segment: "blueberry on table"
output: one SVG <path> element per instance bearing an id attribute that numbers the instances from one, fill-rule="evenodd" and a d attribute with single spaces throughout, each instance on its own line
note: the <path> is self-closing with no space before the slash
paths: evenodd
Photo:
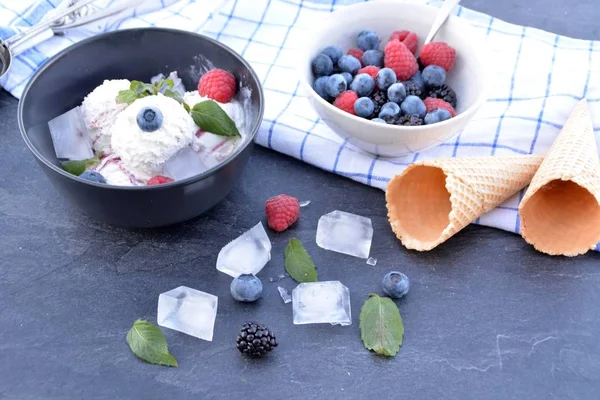
<path id="1" fill-rule="evenodd" d="M 313 85 L 314 90 L 316 91 L 318 95 L 327 101 L 331 100 L 330 99 L 329 95 L 327 94 L 326 87 L 329 77 L 328 76 L 324 76 L 316 79 Z"/>
<path id="2" fill-rule="evenodd" d="M 442 68 L 438 66 L 434 65 L 426 66 L 421 75 L 425 85 L 429 87 L 440 86 L 445 83 L 446 75 L 446 71 Z"/>
<path id="3" fill-rule="evenodd" d="M 357 71 L 361 68 L 361 64 L 359 60 L 353 56 L 346 54 L 341 57 L 338 62 L 338 66 L 341 72 L 347 72 L 351 74 L 351 75 L 355 75 Z"/>
<path id="4" fill-rule="evenodd" d="M 325 85 L 325 89 L 328 95 L 334 98 L 338 96 L 347 89 L 347 84 L 345 78 L 340 74 L 334 74 L 329 77 Z"/>
<path id="5" fill-rule="evenodd" d="M 343 52 L 340 46 L 331 45 L 333 46 L 329 46 L 322 51 L 322 53 L 328 56 L 329 56 L 333 63 L 334 64 L 336 64 L 342 56 Z"/>
<path id="6" fill-rule="evenodd" d="M 370 117 L 373 113 L 374 109 L 374 104 L 372 100 L 368 97 L 361 97 L 355 102 L 354 107 L 355 113 L 360 117 L 366 118 Z"/>
<path id="7" fill-rule="evenodd" d="M 251 302 L 255 301 L 261 297 L 263 289 L 262 281 L 257 277 L 251 274 L 242 274 L 233 280 L 230 286 L 231 293 L 234 299 L 241 302 Z"/>
<path id="8" fill-rule="evenodd" d="M 374 66 L 381 67 L 383 66 L 384 54 L 382 51 L 378 50 L 367 50 L 363 55 L 362 59 L 364 66 Z"/>
<path id="9" fill-rule="evenodd" d="M 392 84 L 396 83 L 397 79 L 395 72 L 389 68 L 382 68 L 377 74 L 376 81 L 377 87 L 381 90 L 387 90 Z"/>
<path id="10" fill-rule="evenodd" d="M 357 39 L 357 43 L 359 48 L 365 51 L 378 49 L 380 42 L 380 40 L 376 34 L 376 33 L 370 30 L 362 30 L 358 35 Z"/>
<path id="11" fill-rule="evenodd" d="M 403 83 L 394 83 L 388 88 L 387 93 L 389 101 L 399 104 L 407 97 L 407 95 L 405 87 Z"/>
<path id="12" fill-rule="evenodd" d="M 449 111 L 445 109 L 439 108 L 437 109 L 432 110 L 428 113 L 427 113 L 424 119 L 425 124 L 432 124 L 440 122 L 446 120 L 450 119 L 452 117 Z"/>
<path id="13" fill-rule="evenodd" d="M 312 70 L 315 77 L 326 76 L 330 75 L 333 70 L 333 62 L 330 57 L 324 54 L 320 54 L 314 58 L 311 64 Z"/>
<path id="14" fill-rule="evenodd" d="M 93 182 L 100 183 L 106 183 L 106 179 L 99 172 L 93 171 L 84 171 L 79 177 L 86 180 Z"/>
<path id="15" fill-rule="evenodd" d="M 405 100 L 401 103 L 400 108 L 404 114 L 408 114 L 417 115 L 422 118 L 425 117 L 426 111 L 426 107 L 423 101 L 419 97 L 415 96 L 407 96 Z"/>
<path id="16" fill-rule="evenodd" d="M 161 127 L 163 121 L 163 117 L 162 113 L 158 108 L 154 107 L 144 107 L 138 112 L 137 119 L 137 123 L 140 129 L 145 132 L 153 132 L 157 130 Z"/>
<path id="17" fill-rule="evenodd" d="M 372 93 L 375 86 L 375 81 L 371 75 L 367 74 L 359 74 L 355 76 L 355 77 L 350 86 L 350 89 L 356 93 L 360 97 L 368 96 Z"/>
<path id="18" fill-rule="evenodd" d="M 385 294 L 392 298 L 397 299 L 404 297 L 409 291 L 410 285 L 408 277 L 404 274 L 396 271 L 392 271 L 385 275 L 382 281 L 383 290 Z"/>

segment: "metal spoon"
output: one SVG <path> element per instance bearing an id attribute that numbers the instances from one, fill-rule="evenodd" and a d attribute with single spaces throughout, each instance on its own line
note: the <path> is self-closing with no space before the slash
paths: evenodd
<path id="1" fill-rule="evenodd" d="M 454 8 L 460 3 L 460 0 L 445 0 L 437 15 L 436 19 L 430 30 L 424 43 L 425 44 L 430 43 L 438 32 L 449 16 Z"/>

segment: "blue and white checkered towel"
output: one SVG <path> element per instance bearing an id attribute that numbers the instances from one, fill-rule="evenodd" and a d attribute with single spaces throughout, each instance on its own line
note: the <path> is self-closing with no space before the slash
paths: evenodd
<path id="1" fill-rule="evenodd" d="M 265 117 L 256 141 L 262 145 L 297 158 L 321 168 L 382 189 L 392 177 L 412 162 L 429 158 L 545 153 L 579 99 L 586 97 L 591 107 L 595 132 L 600 131 L 600 42 L 573 39 L 539 30 L 507 23 L 463 7 L 457 7 L 456 14 L 469 21 L 486 40 L 492 57 L 489 99 L 460 135 L 430 150 L 395 159 L 382 159 L 360 151 L 336 136 L 318 117 L 310 105 L 295 75 L 297 59 L 295 55 L 314 19 L 337 8 L 361 0 L 229 0 L 206 20 L 207 10 L 217 6 L 218 0 L 150 1 L 158 11 L 138 14 L 106 28 L 117 29 L 145 26 L 164 26 L 206 33 L 231 47 L 251 62 L 263 84 L 266 97 Z M 18 97 L 31 73 L 48 57 L 90 33 L 75 31 L 62 38 L 55 38 L 23 54 L 14 65 L 13 75 L 6 89 Z M 515 232 L 521 231 L 517 208 L 522 192 L 482 217 L 476 223 Z M 0 10 L 0 26 L 28 25 L 36 21 L 20 17 L 32 2 L 19 0 L 18 10 L 9 10 L 7 6 Z M 415 0 L 439 6 L 440 0 Z M 56 4 L 59 0 L 46 0 L 45 4 Z M 7 30 L 1 32 L 5 38 Z"/>

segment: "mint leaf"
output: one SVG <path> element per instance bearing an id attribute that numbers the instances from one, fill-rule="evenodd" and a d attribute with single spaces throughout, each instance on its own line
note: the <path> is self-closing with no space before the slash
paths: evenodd
<path id="1" fill-rule="evenodd" d="M 217 135 L 231 137 L 241 137 L 241 136 L 235 124 L 227 114 L 219 106 L 214 100 L 207 100 L 196 104 L 191 111 L 191 116 L 198 127 L 203 130 Z"/>
<path id="2" fill-rule="evenodd" d="M 174 99 L 183 105 L 183 106 L 187 112 L 190 112 L 190 108 L 188 104 L 184 101 L 183 97 L 177 92 L 174 91 L 170 89 L 167 89 L 163 94 L 167 97 L 173 98 Z"/>
<path id="3" fill-rule="evenodd" d="M 361 332 L 361 338 L 365 347 L 379 354 L 387 356 L 394 356 L 398 353 L 399 349 L 402 344 L 404 329 L 403 323 L 398 309 L 396 305 L 390 298 L 384 297 L 380 297 L 375 294 L 371 294 L 365 302 L 361 310 L 359 321 L 359 325 Z"/>
<path id="4" fill-rule="evenodd" d="M 93 158 L 82 160 L 70 160 L 61 162 L 61 167 L 67 172 L 73 175 L 78 176 L 82 174 L 86 169 L 100 162 L 101 153 L 97 153 Z"/>
<path id="5" fill-rule="evenodd" d="M 318 275 L 314 263 L 302 244 L 301 241 L 296 238 L 291 238 L 284 252 L 285 268 L 289 275 L 295 280 L 300 283 L 309 282 L 316 282 Z"/>
<path id="6" fill-rule="evenodd" d="M 134 101 L 138 99 L 138 95 L 135 91 L 131 90 L 120 90 L 115 102 L 120 103 L 130 104 L 134 102 Z"/>
<path id="7" fill-rule="evenodd" d="M 141 359 L 149 363 L 167 366 L 178 366 L 177 362 L 173 356 L 169 354 L 166 340 L 160 329 L 150 322 L 138 319 L 134 323 L 127 335 L 126 340 L 132 352 Z"/>
<path id="8" fill-rule="evenodd" d="M 145 97 L 149 95 L 157 94 L 156 93 L 154 87 L 152 84 L 148 84 L 140 81 L 132 81 L 130 85 L 130 90 L 133 90 L 138 96 Z"/>

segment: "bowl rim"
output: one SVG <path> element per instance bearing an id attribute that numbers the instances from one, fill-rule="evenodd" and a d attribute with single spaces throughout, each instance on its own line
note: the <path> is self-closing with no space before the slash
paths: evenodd
<path id="1" fill-rule="evenodd" d="M 18 124 L 22 139 L 36 158 L 53 171 L 76 182 L 107 189 L 131 191 L 154 190 L 162 190 L 178 186 L 182 186 L 208 178 L 232 162 L 249 146 L 253 145 L 264 116 L 265 100 L 262 84 L 255 71 L 249 63 L 240 55 L 228 46 L 214 39 L 202 34 L 173 28 L 151 27 L 141 27 L 111 31 L 92 36 L 65 48 L 50 58 L 35 72 L 26 85 L 18 105 Z M 71 174 L 58 167 L 46 159 L 34 146 L 27 135 L 23 119 L 23 103 L 31 87 L 43 73 L 66 54 L 75 49 L 96 41 L 103 40 L 109 36 L 127 33 L 143 32 L 146 31 L 155 31 L 196 36 L 211 43 L 233 55 L 249 72 L 250 76 L 257 82 L 258 90 L 259 108 L 256 122 L 243 143 L 225 160 L 200 174 L 184 179 L 158 185 L 124 186 L 98 183 L 86 180 Z"/>
<path id="2" fill-rule="evenodd" d="M 299 63 L 296 69 L 298 78 L 313 100 L 318 102 L 328 110 L 334 114 L 336 118 L 350 118 L 358 123 L 364 123 L 371 127 L 376 126 L 381 129 L 396 133 L 401 132 L 413 132 L 424 131 L 430 129 L 432 125 L 409 126 L 384 124 L 353 115 L 339 109 L 332 104 L 324 100 L 321 96 L 317 94 L 313 87 L 306 78 L 303 71 L 303 66 Z M 427 9 L 437 12 L 439 9 L 430 5 L 394 0 L 379 0 L 377 1 L 370 1 L 349 5 L 340 8 L 327 15 L 330 18 L 356 12 L 356 9 L 363 8 L 374 8 L 383 5 L 406 6 Z M 463 119 L 468 118 L 478 110 L 487 101 L 487 73 L 484 68 L 482 83 L 482 87 L 481 91 L 472 105 L 460 113 L 457 113 L 455 117 L 433 124 L 437 128 L 448 127 L 454 123 L 457 118 Z M 304 45 L 300 49 L 302 56 L 306 56 L 310 47 L 309 43 L 319 43 L 319 39 L 322 38 L 322 33 L 327 29 L 325 24 L 315 24 L 316 28 L 310 30 Z M 478 58 L 483 65 L 483 57 L 480 55 L 485 52 L 485 48 L 480 40 L 476 39 L 476 35 L 470 36 L 468 35 L 465 40 L 469 41 L 473 46 L 478 49 Z M 472 26 L 458 16 L 451 14 L 447 20 L 451 20 L 467 30 L 473 30 Z"/>

